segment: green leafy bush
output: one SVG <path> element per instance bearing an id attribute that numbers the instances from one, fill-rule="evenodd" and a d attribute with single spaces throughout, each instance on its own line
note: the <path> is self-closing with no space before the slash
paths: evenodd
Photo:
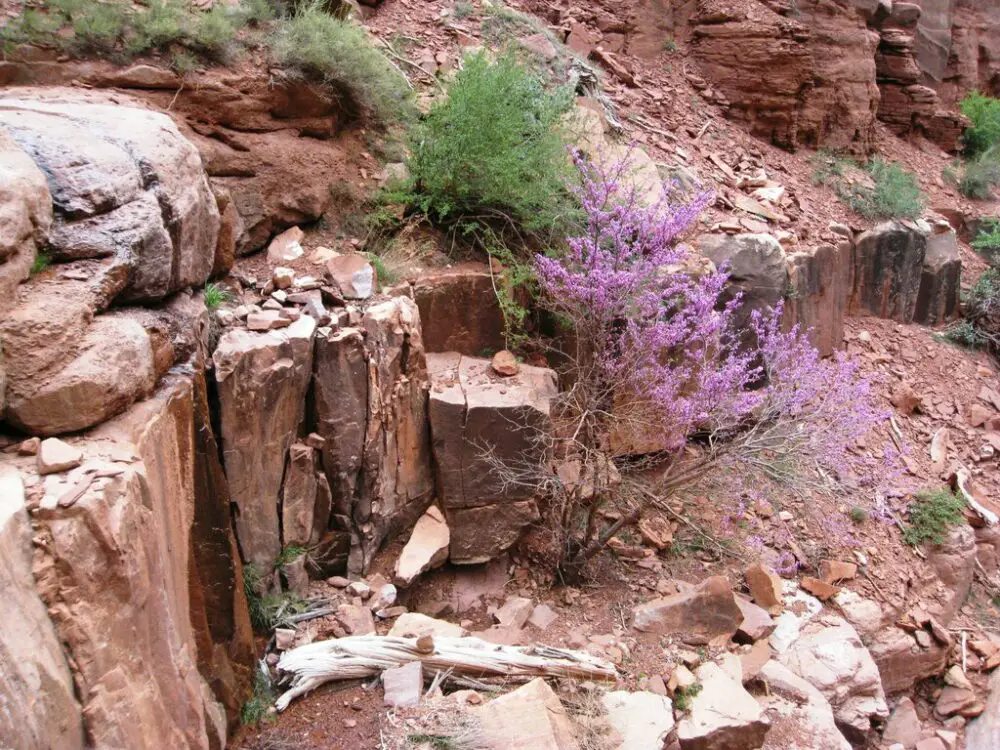
<path id="1" fill-rule="evenodd" d="M 972 91 L 960 104 L 962 113 L 971 120 L 972 124 L 965 132 L 965 142 L 967 155 L 975 155 L 983 153 L 1000 144 L 1000 99 L 984 95 L 977 91 Z"/>
<path id="2" fill-rule="evenodd" d="M 934 492 L 927 492 L 919 494 L 910 509 L 910 521 L 904 531 L 904 539 L 907 543 L 915 546 L 927 542 L 938 544 L 943 542 L 949 529 L 964 522 L 964 502 L 945 487 Z"/>
<path id="3" fill-rule="evenodd" d="M 410 107 L 408 86 L 405 78 L 373 45 L 362 28 L 327 14 L 316 4 L 302 8 L 280 26 L 271 40 L 272 51 L 279 64 L 300 71 L 303 75 L 320 80 L 342 97 L 347 105 L 359 113 L 364 112 L 380 123 L 389 123 L 408 114 Z"/>
<path id="4" fill-rule="evenodd" d="M 967 197 L 978 200 L 990 200 L 993 196 L 993 189 L 1000 184 L 1000 147 L 994 147 L 971 159 L 965 166 L 959 185 L 960 192 Z"/>
<path id="5" fill-rule="evenodd" d="M 976 237 L 971 244 L 974 249 L 989 256 L 995 256 L 1000 253 L 1000 220 L 987 220 L 982 223 Z"/>
<path id="6" fill-rule="evenodd" d="M 469 56 L 448 91 L 448 97 L 434 105 L 424 121 L 413 131 L 408 188 L 410 203 L 433 222 L 464 226 L 465 231 L 476 231 L 476 226 L 511 226 L 534 235 L 565 230 L 574 207 L 564 183 L 571 171 L 561 119 L 573 103 L 570 90 L 550 90 L 509 51 L 492 64 L 484 53 Z"/>
<path id="7" fill-rule="evenodd" d="M 925 198 L 916 181 L 915 176 L 895 163 L 888 163 L 879 159 L 873 159 L 866 168 L 875 186 L 857 185 L 852 186 L 847 194 L 847 201 L 851 208 L 868 219 L 886 218 L 899 219 L 913 219 L 919 217 L 925 205 Z"/>

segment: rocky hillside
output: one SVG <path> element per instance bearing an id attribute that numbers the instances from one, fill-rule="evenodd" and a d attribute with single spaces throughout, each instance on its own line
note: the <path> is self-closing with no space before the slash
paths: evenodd
<path id="1" fill-rule="evenodd" d="M 301 8 L 267 2 L 118 4 L 0 2 L 0 580 L 9 594 L 0 643 L 0 746 L 16 748 L 459 748 L 606 749 L 897 748 L 982 750 L 1000 746 L 1000 397 L 990 244 L 999 204 L 969 183 L 996 153 L 970 151 L 969 91 L 1000 97 L 1000 3 L 956 0 L 634 0 L 612 3 L 381 0 Z M 732 338 L 700 342 L 699 374 L 715 366 L 721 350 L 759 345 L 758 317 L 779 308 L 784 331 L 798 325 L 825 368 L 844 362 L 871 383 L 871 429 L 851 442 L 837 471 L 811 464 L 789 484 L 778 459 L 758 476 L 751 460 L 699 463 L 721 443 L 736 443 L 761 410 L 741 412 L 739 427 L 714 435 L 705 416 L 685 433 L 644 413 L 588 444 L 567 426 L 587 371 L 569 366 L 588 345 L 543 303 L 534 252 L 567 258 L 565 226 L 548 217 L 578 212 L 561 183 L 569 143 L 586 163 L 620 163 L 616 177 L 643 207 L 703 202 L 682 238 L 683 264 L 657 268 L 655 277 L 724 278 L 703 317 L 731 303 Z M 503 143 L 486 139 L 512 120 L 520 160 L 535 159 L 558 132 L 550 173 L 511 170 L 514 198 L 474 200 L 504 180 Z M 476 69 L 509 71 L 502 89 L 465 93 L 459 75 Z M 465 214 L 442 186 L 486 163 L 491 181 L 460 192 Z M 630 389 L 606 384 L 608 412 L 629 412 Z M 741 380 L 739 399 L 781 381 L 774 372 Z M 668 493 L 660 481 L 676 465 L 702 466 Z M 452 153 L 450 135 L 463 122 L 479 122 Z M 570 519 L 559 498 L 582 503 L 584 523 Z M 569 433 L 594 455 L 560 450 Z"/>

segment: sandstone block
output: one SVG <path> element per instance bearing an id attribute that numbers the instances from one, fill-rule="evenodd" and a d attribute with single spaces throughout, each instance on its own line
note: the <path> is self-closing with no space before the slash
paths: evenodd
<path id="1" fill-rule="evenodd" d="M 656 599 L 635 608 L 633 615 L 633 627 L 643 632 L 659 634 L 680 634 L 704 638 L 706 643 L 710 640 L 723 637 L 727 642 L 740 626 L 744 616 L 725 577 L 717 576 L 708 579 L 692 590 L 671 596 Z"/>
<path id="2" fill-rule="evenodd" d="M 449 529 L 442 513 L 436 506 L 431 506 L 417 522 L 396 563 L 394 577 L 394 581 L 401 586 L 409 586 L 418 575 L 442 564 L 447 560 L 450 537 Z"/>

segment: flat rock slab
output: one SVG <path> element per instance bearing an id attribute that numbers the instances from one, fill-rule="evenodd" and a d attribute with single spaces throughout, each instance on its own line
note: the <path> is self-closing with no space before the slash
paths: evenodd
<path id="1" fill-rule="evenodd" d="M 418 705 L 422 694 L 423 684 L 423 669 L 421 661 L 413 661 L 403 666 L 385 670 L 382 674 L 382 680 L 384 688 L 384 705 L 391 707 L 406 707 Z"/>
<path id="2" fill-rule="evenodd" d="M 664 745 L 664 740 L 674 727 L 674 719 L 671 699 L 651 692 L 641 692 L 614 691 L 605 694 L 601 699 L 607 713 L 609 722 L 623 739 L 617 750 L 660 750 Z"/>
<path id="3" fill-rule="evenodd" d="M 537 678 L 518 689 L 494 699 L 474 711 L 482 727 L 484 744 L 491 750 L 579 750 L 573 725 L 559 698 L 543 679 Z"/>
<path id="4" fill-rule="evenodd" d="M 420 637 L 425 635 L 449 637 L 460 637 L 466 634 L 466 630 L 459 625 L 415 612 L 408 612 L 399 616 L 394 623 L 388 634 L 392 636 L 411 637 Z"/>
<path id="5" fill-rule="evenodd" d="M 79 466 L 82 461 L 83 455 L 81 450 L 57 438 L 48 438 L 41 442 L 37 456 L 37 467 L 40 475 L 44 475 L 66 471 Z"/>
<path id="6" fill-rule="evenodd" d="M 396 563 L 394 575 L 394 582 L 400 586 L 408 586 L 421 574 L 442 564 L 447 560 L 450 540 L 450 530 L 441 511 L 435 506 L 431 506 L 417 522 Z"/>
<path id="7" fill-rule="evenodd" d="M 683 634 L 708 640 L 723 637 L 727 640 L 736 632 L 744 618 L 726 578 L 717 576 L 705 580 L 701 585 L 689 591 L 666 597 L 658 598 L 639 606 L 634 610 L 633 627 L 642 632 L 661 634 Z"/>
<path id="8" fill-rule="evenodd" d="M 682 750 L 754 750 L 761 747 L 770 728 L 770 722 L 757 701 L 745 690 L 741 684 L 717 664 L 710 662 L 699 667 L 696 671 L 702 690 L 691 699 L 690 713 L 677 724 L 677 736 Z"/>

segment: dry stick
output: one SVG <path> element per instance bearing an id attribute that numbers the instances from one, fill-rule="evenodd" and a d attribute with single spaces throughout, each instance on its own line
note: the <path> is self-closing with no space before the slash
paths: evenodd
<path id="1" fill-rule="evenodd" d="M 864 577 L 872 586 L 875 591 L 880 597 L 884 601 L 891 604 L 891 603 L 887 596 L 882 591 L 871 576 L 863 569 L 859 567 L 859 571 Z"/>
<path id="2" fill-rule="evenodd" d="M 745 563 L 745 558 L 741 555 L 725 547 L 695 524 L 682 515 L 673 510 L 667 503 L 647 490 L 640 488 L 638 488 L 652 500 L 654 505 L 659 509 L 668 513 L 677 520 L 690 528 L 697 534 L 717 547 L 719 551 L 740 561 Z"/>
<path id="3" fill-rule="evenodd" d="M 392 58 L 410 66 L 421 73 L 425 77 L 431 80 L 439 89 L 442 93 L 446 93 L 446 89 L 436 77 L 425 70 L 417 64 L 402 56 L 395 52 L 389 44 L 383 40 L 379 40 L 385 49 L 386 54 Z M 406 80 L 411 89 L 412 85 L 407 77 L 403 74 L 404 79 Z"/>

